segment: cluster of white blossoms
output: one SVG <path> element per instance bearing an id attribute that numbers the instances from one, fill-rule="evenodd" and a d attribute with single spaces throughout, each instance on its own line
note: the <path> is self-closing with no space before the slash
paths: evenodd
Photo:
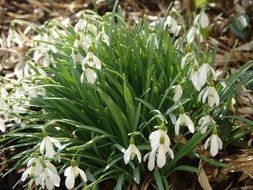
<path id="1" fill-rule="evenodd" d="M 21 113 L 27 111 L 30 105 L 30 99 L 33 98 L 37 97 L 37 92 L 32 84 L 29 84 L 22 81 L 18 81 L 9 79 L 9 80 L 3 82 L 2 86 L 0 88 L 0 130 L 1 132 L 5 132 L 7 127 L 6 123 L 12 123 L 21 124 L 21 118 L 17 116 L 17 115 Z M 16 115 L 11 113 L 16 113 Z"/>
<path id="2" fill-rule="evenodd" d="M 146 161 L 148 157 L 148 168 L 151 172 L 155 167 L 155 162 L 159 168 L 162 168 L 166 163 L 166 159 L 167 153 L 172 159 L 174 158 L 174 154 L 171 148 L 170 147 L 170 139 L 168 135 L 167 134 L 167 129 L 164 124 L 159 125 L 161 126 L 156 126 L 157 130 L 151 133 L 149 137 L 151 147 L 151 151 L 144 156 L 144 161 Z M 141 154 L 137 147 L 135 146 L 133 137 L 131 137 L 130 142 L 130 144 L 128 148 L 124 153 L 124 160 L 125 164 L 128 164 L 130 160 L 134 159 L 136 155 L 140 164 L 141 162 Z"/>
<path id="3" fill-rule="evenodd" d="M 101 60 L 92 52 L 92 45 L 95 43 L 99 42 L 103 42 L 109 45 L 109 38 L 107 34 L 106 34 L 102 26 L 103 25 L 99 22 L 96 23 L 101 25 L 101 31 L 98 31 L 98 29 L 92 22 L 88 22 L 88 17 L 87 19 L 83 13 L 80 17 L 79 21 L 77 23 L 74 28 L 77 35 L 76 39 L 74 42 L 74 47 L 71 55 L 73 62 L 75 66 L 79 64 L 81 64 L 83 73 L 81 75 L 80 79 L 82 83 L 86 80 L 88 82 L 92 84 L 96 83 L 97 78 L 97 74 L 95 70 L 93 69 L 100 70 L 101 70 L 102 64 Z M 85 58 L 80 52 L 79 54 L 78 48 L 82 48 L 85 52 L 86 54 Z"/>
<path id="4" fill-rule="evenodd" d="M 192 83 L 196 91 L 199 92 L 198 101 L 208 105 L 211 108 L 219 105 L 220 101 L 218 93 L 215 88 L 214 81 L 216 81 L 217 77 L 215 72 L 211 65 L 206 61 L 200 65 L 197 59 L 194 51 L 188 48 L 188 51 L 181 61 L 181 69 L 189 68 L 187 74 L 189 79 Z M 167 129 L 163 123 L 158 129 L 150 134 L 149 138 L 151 147 L 151 151 L 144 156 L 144 161 L 148 158 L 148 168 L 150 171 L 154 169 L 157 164 L 157 168 L 162 168 L 166 163 L 166 159 L 167 153 L 172 160 L 174 157 L 173 151 L 170 147 L 170 140 L 167 134 Z M 213 133 L 206 141 L 204 147 L 206 150 L 210 145 L 210 150 L 211 156 L 216 156 L 219 149 L 222 149 L 222 142 L 217 133 L 216 123 L 208 111 L 208 113 L 200 118 L 198 122 L 200 131 L 203 135 L 207 132 L 208 126 L 214 126 Z M 202 41 L 202 36 L 200 33 L 200 29 L 207 28 L 209 25 L 209 21 L 207 16 L 203 10 L 202 10 L 200 14 L 195 18 L 193 27 L 192 27 L 187 35 L 187 39 L 188 43 L 192 43 L 195 37 L 198 36 L 200 41 Z M 179 115 L 177 119 L 173 113 L 173 123 L 175 126 L 175 134 L 179 135 L 181 126 L 186 126 L 191 134 L 195 132 L 195 126 L 189 114 L 186 114 L 182 105 L 179 109 Z M 131 136 L 129 148 L 124 153 L 124 161 L 127 165 L 136 155 L 140 164 L 141 161 L 141 154 L 137 147 L 135 146 L 133 138 Z M 174 91 L 173 102 L 178 102 L 182 98 L 184 89 L 183 82 L 181 82 L 173 87 Z M 173 17 L 169 16 L 166 19 L 165 25 L 170 28 L 175 35 L 180 31 L 180 28 Z M 149 41 L 155 41 L 154 37 L 149 35 Z"/>
<path id="5" fill-rule="evenodd" d="M 201 12 L 196 16 L 194 20 L 193 25 L 188 32 L 186 36 L 187 41 L 188 43 L 192 43 L 196 37 L 201 43 L 203 40 L 203 35 L 201 31 L 207 29 L 210 23 L 209 24 L 209 19 L 206 13 L 205 14 L 205 10 L 201 10 Z"/>
<path id="6" fill-rule="evenodd" d="M 37 153 L 35 153 L 34 157 L 28 160 L 27 164 L 27 168 L 23 173 L 20 180 L 25 181 L 29 175 L 30 179 L 29 184 L 31 185 L 35 183 L 36 186 L 40 186 L 43 189 L 53 190 L 55 186 L 56 187 L 60 187 L 60 180 L 61 180 L 56 168 L 51 162 L 53 159 L 58 157 L 57 152 L 56 153 L 54 147 L 55 145 L 58 149 L 61 149 L 61 145 L 59 141 L 56 139 L 48 136 L 46 132 L 45 131 L 43 132 L 44 136 L 44 137 L 41 143 L 40 144 L 40 150 L 41 156 Z M 71 165 L 65 169 L 64 176 L 66 177 L 65 182 L 67 189 L 71 189 L 74 188 L 75 182 L 75 178 L 79 175 L 80 175 L 82 180 L 86 183 L 87 179 L 86 175 L 82 169 L 78 168 L 75 160 L 71 160 Z M 60 159 L 57 160 L 60 161 Z"/>

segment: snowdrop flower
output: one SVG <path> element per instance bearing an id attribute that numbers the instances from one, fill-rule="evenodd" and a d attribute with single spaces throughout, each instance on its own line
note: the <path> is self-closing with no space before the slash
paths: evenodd
<path id="1" fill-rule="evenodd" d="M 4 122 L 3 119 L 0 118 L 0 131 L 5 132 L 6 131 L 6 127 Z"/>
<path id="2" fill-rule="evenodd" d="M 37 92 L 34 86 L 31 86 L 28 90 L 28 96 L 31 98 L 37 98 L 38 94 L 37 96 Z"/>
<path id="3" fill-rule="evenodd" d="M 82 33 L 81 33 L 77 35 L 77 38 L 74 42 L 74 47 L 78 48 L 79 47 L 83 48 L 86 52 L 87 53 L 89 48 L 91 47 L 92 42 L 90 38 L 86 36 Z"/>
<path id="4" fill-rule="evenodd" d="M 85 182 L 87 182 L 87 178 L 86 175 L 83 170 L 82 170 L 76 166 L 76 161 L 74 160 L 71 161 L 71 166 L 67 167 L 64 173 L 64 176 L 66 176 L 65 185 L 67 188 L 68 189 L 72 189 L 74 186 L 75 182 L 75 178 L 80 174 L 81 179 Z"/>
<path id="5" fill-rule="evenodd" d="M 8 32 L 8 35 L 6 39 L 6 44 L 8 48 L 14 47 L 16 44 L 20 47 L 23 47 L 24 41 L 23 42 L 22 38 L 18 32 L 17 34 L 17 30 L 16 32 L 13 26 L 11 26 Z"/>
<path id="6" fill-rule="evenodd" d="M 210 151 L 212 157 L 213 155 L 213 157 L 217 155 L 218 151 L 222 149 L 223 145 L 222 141 L 221 140 L 218 136 L 217 134 L 212 134 L 206 141 L 204 145 L 204 148 L 207 149 L 208 147 L 209 145 L 210 147 Z"/>
<path id="7" fill-rule="evenodd" d="M 180 85 L 176 85 L 174 89 L 174 93 L 173 100 L 175 102 L 179 101 L 182 96 L 183 92 L 182 86 L 179 84 Z"/>
<path id="8" fill-rule="evenodd" d="M 44 134 L 44 136 L 43 140 L 40 145 L 40 150 L 41 154 L 45 154 L 43 153 L 46 152 L 45 156 L 49 158 L 54 158 L 55 154 L 54 145 L 58 148 L 62 147 L 61 146 L 60 142 L 57 140 L 51 137 L 47 136 L 47 134 Z M 44 133 L 46 133 L 45 131 Z"/>
<path id="9" fill-rule="evenodd" d="M 80 78 L 81 82 L 83 82 L 85 77 L 89 83 L 94 84 L 97 78 L 97 75 L 95 71 L 88 67 L 95 67 L 95 68 L 100 70 L 102 66 L 102 63 L 90 50 L 82 62 L 82 68 L 83 72 Z"/>
<path id="10" fill-rule="evenodd" d="M 157 165 L 160 169 L 161 168 L 166 164 L 166 156 L 168 152 L 169 156 L 173 159 L 174 158 L 174 154 L 171 148 L 170 147 L 170 140 L 167 134 L 167 130 L 166 127 L 162 126 L 161 129 L 159 129 L 155 131 L 150 134 L 149 138 L 151 145 L 152 151 L 147 154 L 144 157 L 144 162 L 148 157 L 148 168 L 151 172 L 154 168 L 155 166 L 155 159 L 157 164 Z"/>
<path id="11" fill-rule="evenodd" d="M 208 102 L 208 105 L 211 107 L 215 106 L 214 105 L 218 106 L 220 101 L 219 95 L 218 94 L 216 90 L 213 86 L 208 86 L 204 88 L 200 93 L 198 97 L 198 100 L 201 101 L 202 99 L 202 103 L 205 103 L 207 99 Z"/>
<path id="12" fill-rule="evenodd" d="M 94 67 L 99 70 L 101 69 L 102 65 L 102 63 L 98 57 L 95 57 L 97 56 L 92 53 L 94 52 L 89 51 L 86 56 L 82 62 L 82 67 L 87 64 L 89 67 Z"/>
<path id="13" fill-rule="evenodd" d="M 178 135 L 179 135 L 180 126 L 184 126 L 183 125 L 188 127 L 188 128 L 191 133 L 194 133 L 194 125 L 192 121 L 189 116 L 187 116 L 184 112 L 184 108 L 182 107 L 180 107 L 180 113 L 179 117 L 176 122 L 175 127 L 175 134 Z"/>
<path id="14" fill-rule="evenodd" d="M 196 65 L 193 65 L 190 71 L 190 81 L 191 79 L 193 86 L 194 84 L 194 88 L 198 91 L 200 91 L 201 87 L 203 86 L 205 81 L 206 81 L 206 79 L 202 77 L 205 77 L 205 75 L 201 75 L 200 71 L 196 63 L 194 64 Z"/>
<path id="15" fill-rule="evenodd" d="M 28 161 L 27 166 L 28 167 L 24 172 L 21 177 L 21 180 L 24 181 L 25 181 L 28 176 L 28 174 L 31 178 L 35 178 L 33 179 L 32 180 L 36 179 L 35 180 L 35 184 L 38 185 L 39 185 L 40 181 L 39 175 L 40 177 L 40 175 L 43 171 L 43 167 L 41 161 L 42 161 L 42 157 L 37 155 L 36 155 Z"/>
<path id="16" fill-rule="evenodd" d="M 137 147 L 136 147 L 134 143 L 134 140 L 131 136 L 130 140 L 130 144 L 126 151 L 124 153 L 124 163 L 127 164 L 128 164 L 131 158 L 132 161 L 132 158 L 133 160 L 136 155 L 140 164 L 141 162 L 141 154 Z"/>
<path id="17" fill-rule="evenodd" d="M 18 98 L 25 98 L 24 91 L 25 93 L 25 88 L 22 86 L 20 86 L 16 88 L 14 94 L 15 97 Z"/>
<path id="18" fill-rule="evenodd" d="M 74 50 L 73 50 L 71 54 L 72 59 L 75 66 L 79 63 L 80 65 L 81 63 L 84 58 L 78 51 Z"/>
<path id="19" fill-rule="evenodd" d="M 194 20 L 193 23 L 195 26 L 198 26 L 202 28 L 207 28 L 209 25 L 209 19 L 206 13 L 204 12 L 206 11 L 201 11 L 200 14 L 197 15 Z"/>
<path id="20" fill-rule="evenodd" d="M 48 161 L 45 161 L 43 165 L 43 171 L 39 177 L 39 181 L 38 181 L 42 188 L 45 189 L 46 186 L 47 190 L 53 190 L 54 188 L 54 186 L 59 187 L 60 183 L 60 176 L 58 174 L 56 167 Z"/>
<path id="21" fill-rule="evenodd" d="M 215 122 L 212 117 L 208 114 L 209 115 L 206 115 L 200 118 L 198 123 L 200 126 L 201 127 L 200 130 L 202 134 L 206 133 L 207 129 L 207 125 L 211 123 L 215 123 Z"/>
<path id="22" fill-rule="evenodd" d="M 171 16 L 167 16 L 166 21 L 165 19 L 164 27 L 168 27 L 170 32 L 176 36 L 178 36 L 180 31 L 182 27 L 178 24 L 177 20 Z"/>
<path id="23" fill-rule="evenodd" d="M 89 23 L 88 22 L 85 17 L 84 15 L 81 15 L 79 20 L 76 24 L 74 28 L 75 32 L 83 31 L 84 30 L 88 30 L 92 32 L 93 34 L 97 34 L 97 29 L 93 24 Z"/>
<path id="24" fill-rule="evenodd" d="M 103 27 L 102 31 L 99 32 L 96 38 L 96 41 L 100 41 L 101 40 L 107 44 L 109 47 L 109 37 L 105 32 Z"/>
<path id="25" fill-rule="evenodd" d="M 88 24 L 87 20 L 83 17 L 83 16 L 82 14 L 79 20 L 74 27 L 75 32 L 79 32 L 78 31 L 86 29 L 86 28 Z"/>
<path id="26" fill-rule="evenodd" d="M 182 59 L 181 64 L 181 68 L 182 70 L 185 66 L 186 65 L 190 63 L 190 62 L 194 62 L 195 56 L 196 55 L 192 52 L 187 52 L 187 53 Z"/>
<path id="27" fill-rule="evenodd" d="M 97 77 L 97 76 L 96 72 L 89 68 L 84 68 L 86 69 L 82 69 L 85 71 L 81 74 L 80 80 L 82 84 L 83 83 L 86 76 L 87 83 L 88 82 L 92 84 L 95 84 Z"/>
<path id="28" fill-rule="evenodd" d="M 200 72 L 200 77 L 202 80 L 202 85 L 204 82 L 204 85 L 207 81 L 208 74 L 210 74 L 211 77 L 212 75 L 212 79 L 216 81 L 217 79 L 216 74 L 214 70 L 208 63 L 204 63 L 200 68 L 199 70 Z"/>
<path id="29" fill-rule="evenodd" d="M 187 41 L 188 43 L 192 43 L 194 41 L 195 37 L 195 36 L 199 34 L 199 32 L 197 28 L 193 26 L 192 25 L 186 36 Z"/>

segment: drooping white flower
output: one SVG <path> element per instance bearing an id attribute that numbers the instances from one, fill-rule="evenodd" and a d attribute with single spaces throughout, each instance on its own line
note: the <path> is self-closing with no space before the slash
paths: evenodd
<path id="1" fill-rule="evenodd" d="M 207 129 L 207 125 L 212 123 L 216 123 L 215 122 L 211 116 L 207 114 L 208 115 L 204 115 L 204 116 L 200 118 L 198 123 L 200 126 L 200 130 L 202 134 L 206 133 Z"/>
<path id="2" fill-rule="evenodd" d="M 77 35 L 77 39 L 74 41 L 74 45 L 76 48 L 80 47 L 84 49 L 86 53 L 87 53 L 92 44 L 92 40 L 87 36 L 86 36 L 82 33 L 81 33 Z"/>
<path id="3" fill-rule="evenodd" d="M 83 73 L 81 75 L 80 80 L 82 84 L 86 77 L 87 82 L 92 83 L 90 84 L 94 84 L 96 82 L 97 76 L 96 72 L 89 68 L 85 68 Z"/>
<path id="4" fill-rule="evenodd" d="M 65 185 L 68 189 L 72 189 L 74 187 L 75 181 L 75 179 L 79 174 L 81 178 L 84 182 L 87 182 L 87 178 L 85 172 L 76 166 L 76 161 L 74 160 L 71 161 L 71 166 L 67 167 L 64 173 L 64 176 L 66 176 Z"/>
<path id="5" fill-rule="evenodd" d="M 16 45 L 20 46 L 18 47 L 23 47 L 24 43 L 24 41 L 21 36 L 13 27 L 14 26 L 11 26 L 8 32 L 8 35 L 6 39 L 6 44 L 8 48 L 13 47 Z"/>
<path id="6" fill-rule="evenodd" d="M 188 32 L 186 36 L 186 38 L 188 43 L 192 43 L 194 41 L 196 34 L 198 34 L 199 33 L 197 28 L 193 26 L 192 26 Z"/>
<path id="7" fill-rule="evenodd" d="M 208 105 L 211 107 L 215 106 L 214 105 L 218 106 L 220 101 L 219 95 L 218 94 L 216 90 L 213 86 L 208 86 L 204 88 L 200 93 L 198 97 L 198 100 L 201 101 L 202 99 L 202 103 L 205 103 L 207 99 L 208 102 Z"/>
<path id="8" fill-rule="evenodd" d="M 180 85 L 176 85 L 174 89 L 174 92 L 173 101 L 176 102 L 180 100 L 182 96 L 183 92 L 182 86 L 179 84 Z"/>
<path id="9" fill-rule="evenodd" d="M 97 76 L 96 72 L 95 71 L 91 69 L 91 67 L 95 67 L 95 68 L 100 70 L 102 66 L 102 63 L 99 58 L 96 57 L 93 53 L 89 51 L 86 56 L 82 62 L 82 68 L 83 72 L 80 78 L 81 82 L 83 82 L 85 78 L 89 83 L 94 84 L 96 82 Z"/>
<path id="10" fill-rule="evenodd" d="M 38 94 L 37 95 L 37 91 L 34 86 L 30 86 L 30 88 L 28 90 L 28 96 L 31 98 L 37 98 Z"/>
<path id="11" fill-rule="evenodd" d="M 94 67 L 99 70 L 100 70 L 102 66 L 102 62 L 101 61 L 97 56 L 93 54 L 94 53 L 89 51 L 86 56 L 82 62 L 82 67 L 84 71 L 84 67 L 86 64 L 90 67 Z"/>
<path id="12" fill-rule="evenodd" d="M 144 162 L 148 157 L 148 168 L 150 171 L 154 169 L 155 165 L 155 160 L 156 162 L 158 167 L 161 168 L 166 164 L 166 156 L 168 153 L 172 160 L 174 158 L 174 154 L 171 148 L 170 147 L 170 140 L 167 134 L 167 130 L 165 129 L 158 129 L 150 134 L 149 138 L 151 146 L 151 152 L 147 153 L 144 157 Z"/>
<path id="13" fill-rule="evenodd" d="M 193 86 L 194 84 L 194 88 L 198 91 L 200 91 L 201 88 L 205 83 L 207 79 L 206 78 L 205 79 L 206 75 L 201 74 L 200 69 L 199 70 L 198 66 L 196 61 L 195 63 L 192 67 L 190 71 L 190 81 L 191 79 Z"/>
<path id="14" fill-rule="evenodd" d="M 0 118 L 0 131 L 5 132 L 6 130 L 6 126 L 2 118 Z"/>
<path id="15" fill-rule="evenodd" d="M 109 46 L 109 37 L 105 32 L 103 27 L 102 31 L 99 32 L 96 38 L 96 42 L 97 40 L 99 43 L 100 40 L 104 42 Z"/>
<path id="16" fill-rule="evenodd" d="M 194 128 L 194 124 L 190 118 L 191 117 L 187 116 L 184 112 L 184 110 L 181 106 L 180 110 L 180 114 L 176 122 L 175 127 L 175 134 L 178 135 L 179 135 L 180 126 L 187 126 L 190 132 L 193 133 L 194 133 L 195 129 Z"/>
<path id="17" fill-rule="evenodd" d="M 54 188 L 54 186 L 59 187 L 60 183 L 60 176 L 58 174 L 56 167 L 48 161 L 45 161 L 43 167 L 43 171 L 39 177 L 38 179 L 39 186 L 40 184 L 42 188 L 45 189 L 46 186 L 47 190 L 53 190 Z"/>
<path id="18" fill-rule="evenodd" d="M 205 28 L 207 28 L 209 25 L 209 19 L 206 13 L 204 12 L 206 11 L 201 11 L 195 18 L 193 22 L 194 25 L 198 27 Z"/>
<path id="19" fill-rule="evenodd" d="M 43 139 L 43 140 L 40 145 L 40 150 L 41 154 L 44 154 L 45 151 L 45 156 L 49 158 L 54 158 L 55 154 L 54 145 L 58 148 L 62 147 L 61 146 L 60 142 L 54 138 L 50 137 L 46 135 L 45 136 Z"/>
<path id="20" fill-rule="evenodd" d="M 74 28 L 75 32 L 84 31 L 90 31 L 94 34 L 96 35 L 97 34 L 97 30 L 96 25 L 95 27 L 92 23 L 88 22 L 88 20 L 83 16 L 85 15 L 81 15 L 80 19 L 79 20 L 76 24 Z"/>
<path id="21" fill-rule="evenodd" d="M 30 180 L 35 180 L 35 184 L 38 185 L 39 185 L 40 181 L 40 176 L 43 171 L 42 161 L 42 157 L 40 156 L 36 156 L 32 158 L 27 162 L 27 168 L 22 175 L 21 178 L 22 181 L 25 181 L 28 176 L 29 175 L 32 179 Z"/>
<path id="22" fill-rule="evenodd" d="M 209 145 L 210 147 L 210 152 L 213 157 L 217 155 L 218 151 L 222 149 L 223 145 L 222 141 L 221 140 L 217 134 L 212 134 L 206 141 L 204 145 L 204 148 L 207 149 Z"/>
<path id="23" fill-rule="evenodd" d="M 173 17 L 169 15 L 168 17 L 167 15 L 166 21 L 165 19 L 164 27 L 168 27 L 170 33 L 175 34 L 173 35 L 178 36 L 180 31 L 182 28 L 182 26 L 178 24 L 177 20 Z"/>
<path id="24" fill-rule="evenodd" d="M 202 80 L 202 84 L 203 84 L 202 86 L 207 82 L 208 75 L 213 77 L 211 78 L 216 81 L 217 79 L 216 74 L 214 70 L 208 63 L 204 63 L 199 69 L 200 73 L 200 78 L 204 79 Z"/>
<path id="25" fill-rule="evenodd" d="M 136 147 L 132 138 L 131 137 L 129 147 L 127 149 L 124 153 L 124 163 L 127 164 L 128 164 L 131 158 L 132 161 L 132 158 L 133 160 L 136 155 L 140 164 L 141 162 L 141 154 L 137 147 Z"/>
<path id="26" fill-rule="evenodd" d="M 185 66 L 186 65 L 190 63 L 190 62 L 194 62 L 195 56 L 196 55 L 192 52 L 187 52 L 187 53 L 182 59 L 181 64 L 181 68 L 182 70 Z"/>
<path id="27" fill-rule="evenodd" d="M 80 30 L 85 30 L 88 24 L 87 20 L 85 18 L 84 19 L 82 15 L 81 17 L 74 27 L 75 32 L 82 31 Z"/>
<path id="28" fill-rule="evenodd" d="M 81 63 L 84 58 L 78 51 L 73 50 L 71 54 L 72 59 L 75 66 L 78 64 L 82 64 Z"/>

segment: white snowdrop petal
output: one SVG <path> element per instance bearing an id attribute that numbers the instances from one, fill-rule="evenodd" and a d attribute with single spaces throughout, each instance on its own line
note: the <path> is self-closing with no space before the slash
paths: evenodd
<path id="1" fill-rule="evenodd" d="M 75 183 L 75 179 L 74 176 L 68 176 L 65 180 L 65 185 L 67 188 L 68 189 L 72 189 L 73 188 Z"/>
<path id="2" fill-rule="evenodd" d="M 35 160 L 35 158 L 30 158 L 32 159 L 29 159 L 27 163 L 27 167 L 31 166 L 31 165 Z"/>
<path id="3" fill-rule="evenodd" d="M 94 84 L 97 78 L 96 72 L 95 72 L 92 70 L 88 68 L 88 69 L 85 70 L 86 76 L 87 77 L 87 81 L 92 84 Z"/>
<path id="4" fill-rule="evenodd" d="M 127 164 L 128 164 L 128 163 L 130 159 L 130 147 L 127 147 L 129 148 L 125 151 L 124 155 L 123 159 L 124 157 L 124 163 Z"/>
<path id="5" fill-rule="evenodd" d="M 174 153 L 171 148 L 168 148 L 168 152 L 172 160 L 173 158 L 174 160 Z"/>
<path id="6" fill-rule="evenodd" d="M 214 98 L 211 96 L 209 96 L 208 99 L 208 105 L 211 107 L 213 107 L 215 102 L 214 103 Z"/>
<path id="7" fill-rule="evenodd" d="M 101 62 L 94 54 L 93 60 L 94 58 L 94 63 L 96 68 L 100 70 L 102 66 Z"/>
<path id="8" fill-rule="evenodd" d="M 57 170 L 55 166 L 49 162 L 48 161 L 47 165 L 50 171 L 51 171 L 56 174 L 58 174 Z"/>
<path id="9" fill-rule="evenodd" d="M 47 179 L 45 180 L 46 184 L 45 182 L 47 190 L 53 190 L 54 186 L 54 185 L 51 181 L 50 179 Z"/>
<path id="10" fill-rule="evenodd" d="M 219 137 L 217 136 L 218 149 L 219 148 L 221 150 L 223 146 L 223 143 Z"/>
<path id="11" fill-rule="evenodd" d="M 40 145 L 40 153 L 43 154 L 45 149 L 45 139 L 44 137 Z"/>
<path id="12" fill-rule="evenodd" d="M 159 168 L 161 168 L 165 165 L 166 161 L 165 150 L 164 152 L 163 146 L 160 146 L 158 149 L 157 160 L 157 164 Z"/>
<path id="13" fill-rule="evenodd" d="M 85 182 L 87 182 L 87 177 L 84 171 L 80 169 L 78 169 L 80 175 L 82 180 Z"/>
<path id="14" fill-rule="evenodd" d="M 57 148 L 61 148 L 61 143 L 57 140 L 55 138 L 49 137 L 51 141 Z"/>
<path id="15" fill-rule="evenodd" d="M 206 88 L 204 88 L 204 89 L 200 91 L 198 98 L 198 101 L 201 102 L 201 99 L 204 93 Z"/>
<path id="16" fill-rule="evenodd" d="M 150 154 L 151 153 L 146 153 L 148 154 L 144 155 L 143 160 L 145 162 L 149 156 Z"/>
<path id="17" fill-rule="evenodd" d="M 179 101 L 182 96 L 183 91 L 182 90 L 182 86 L 181 85 L 177 85 L 174 91 L 175 93 L 173 99 L 174 103 L 175 102 Z"/>
<path id="18" fill-rule="evenodd" d="M 155 152 L 151 152 L 149 155 L 148 168 L 151 172 L 154 168 L 155 166 Z"/>
<path id="19" fill-rule="evenodd" d="M 210 142 L 211 143 L 210 146 L 210 152 L 213 157 L 217 155 L 218 151 L 218 150 L 217 136 L 216 135 L 212 135 L 212 138 Z"/>
<path id="20" fill-rule="evenodd" d="M 0 121 L 0 131 L 5 132 L 6 131 L 6 127 L 5 124 L 1 118 Z"/>
<path id="21" fill-rule="evenodd" d="M 217 80 L 217 76 L 215 71 L 209 64 L 209 69 L 213 77 L 213 80 L 217 81 L 215 80 Z"/>
<path id="22" fill-rule="evenodd" d="M 23 173 L 21 177 L 21 181 L 25 181 L 28 176 L 29 172 L 30 172 L 30 168 L 26 169 Z"/>
<path id="23" fill-rule="evenodd" d="M 204 145 L 204 149 L 206 150 L 208 148 L 211 138 L 210 136 L 206 141 Z"/>
<path id="24" fill-rule="evenodd" d="M 177 120 L 175 127 L 175 134 L 178 135 L 179 135 L 180 125 Z"/>
<path id="25" fill-rule="evenodd" d="M 202 103 L 205 103 L 207 98 L 209 94 L 209 87 L 207 87 L 206 86 L 205 91 L 202 98 Z"/>
<path id="26" fill-rule="evenodd" d="M 46 137 L 44 137 L 48 139 L 45 140 L 45 144 L 46 156 L 49 158 L 53 158 L 55 154 L 55 152 L 53 146 L 53 145 L 50 140 Z"/>
<path id="27" fill-rule="evenodd" d="M 141 154 L 139 150 L 137 148 L 136 152 L 137 158 L 139 162 L 140 164 L 142 159 L 141 158 Z"/>
<path id="28" fill-rule="evenodd" d="M 187 38 L 188 43 L 192 43 L 194 39 L 195 35 L 195 28 L 193 27 L 192 26 L 187 34 L 186 38 Z"/>
<path id="29" fill-rule="evenodd" d="M 64 174 L 64 176 L 70 176 L 71 174 L 71 166 L 69 166 L 69 167 L 65 169 Z"/>
<path id="30" fill-rule="evenodd" d="M 199 22 L 201 27 L 204 28 L 208 27 L 209 25 L 209 19 L 206 13 L 205 12 L 201 12 L 203 13 L 200 13 Z"/>

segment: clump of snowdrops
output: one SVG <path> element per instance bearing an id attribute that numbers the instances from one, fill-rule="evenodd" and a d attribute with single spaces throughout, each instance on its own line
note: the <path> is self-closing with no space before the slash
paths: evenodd
<path id="1" fill-rule="evenodd" d="M 83 12 L 75 25 L 63 24 L 54 20 L 46 22 L 34 40 L 34 47 L 28 55 L 29 73 L 17 81 L 3 79 L 4 83 L 1 87 L 1 113 L 5 119 L 0 119 L 1 141 L 5 146 L 4 151 L 17 147 L 19 152 L 10 159 L 17 162 L 6 174 L 12 172 L 21 167 L 26 167 L 20 180 L 27 183 L 29 189 L 35 185 L 44 189 L 52 190 L 63 181 L 68 189 L 77 188 L 98 189 L 101 182 L 110 179 L 115 180 L 115 189 L 122 189 L 133 185 L 141 187 L 148 175 L 151 183 L 159 189 L 169 189 L 168 176 L 178 170 L 199 173 L 198 166 L 180 165 L 178 161 L 183 158 L 198 159 L 218 167 L 224 166 L 213 158 L 218 156 L 220 150 L 230 145 L 242 145 L 245 135 L 250 132 L 249 121 L 230 114 L 230 106 L 235 94 L 242 86 L 252 82 L 252 74 L 248 70 L 253 64 L 252 62 L 247 63 L 231 76 L 218 78 L 214 68 L 215 53 L 201 47 L 201 43 L 205 37 L 202 31 L 207 31 L 210 26 L 207 16 L 203 9 L 195 19 L 193 25 L 188 32 L 177 20 L 173 11 L 168 16 L 150 25 L 146 19 L 133 26 L 126 23 L 120 13 L 108 13 L 101 17 L 90 11 Z M 243 124 L 238 128 L 234 123 L 234 119 L 241 119 Z M 204 150 L 208 151 L 210 156 L 203 155 Z"/>

